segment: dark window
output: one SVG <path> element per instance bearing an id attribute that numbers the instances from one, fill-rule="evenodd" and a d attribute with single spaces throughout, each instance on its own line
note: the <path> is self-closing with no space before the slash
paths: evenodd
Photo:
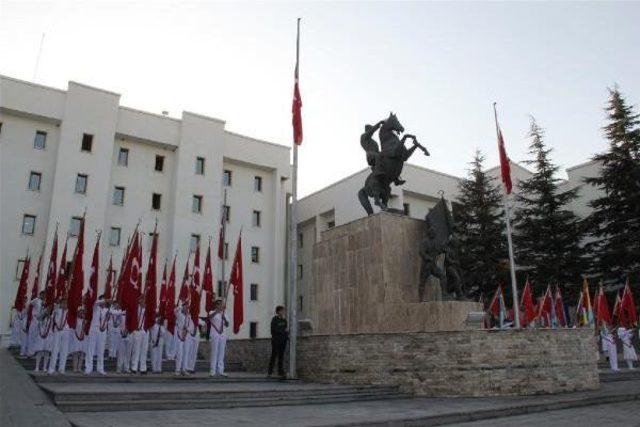
<path id="1" fill-rule="evenodd" d="M 335 221 L 330 221 L 327 223 L 327 227 L 330 229 L 335 227 Z"/>
<path id="2" fill-rule="evenodd" d="M 36 131 L 34 142 L 34 148 L 39 149 L 45 149 L 46 145 L 47 132 L 41 131 Z"/>
<path id="3" fill-rule="evenodd" d="M 190 249 L 194 253 L 199 246 L 200 244 L 200 235 L 198 234 L 191 234 Z"/>
<path id="4" fill-rule="evenodd" d="M 254 339 L 255 338 L 257 337 L 257 326 L 258 326 L 257 322 L 250 322 L 250 338 Z"/>
<path id="5" fill-rule="evenodd" d="M 128 166 L 128 162 L 129 150 L 125 148 L 120 148 L 118 156 L 118 165 L 120 166 L 124 166 L 124 167 Z"/>
<path id="6" fill-rule="evenodd" d="M 88 176 L 84 174 L 78 174 L 76 180 L 75 188 L 75 192 L 79 194 L 86 194 L 88 181 Z"/>
<path id="7" fill-rule="evenodd" d="M 72 217 L 70 222 L 69 235 L 72 237 L 76 237 L 79 235 L 82 218 L 80 217 Z"/>
<path id="8" fill-rule="evenodd" d="M 121 228 L 117 227 L 111 227 L 109 237 L 109 245 L 112 246 L 119 246 L 120 244 L 121 232 Z"/>
<path id="9" fill-rule="evenodd" d="M 198 175 L 204 175 L 205 171 L 205 159 L 202 157 L 197 157 L 196 161 L 195 172 Z"/>
<path id="10" fill-rule="evenodd" d="M 261 227 L 261 212 L 256 210 L 253 211 L 252 220 L 252 225 L 255 227 Z"/>
<path id="11" fill-rule="evenodd" d="M 26 213 L 23 217 L 22 228 L 22 234 L 29 235 L 33 235 L 35 230 L 36 216 L 32 215 L 27 215 Z"/>
<path id="12" fill-rule="evenodd" d="M 259 253 L 259 247 L 253 246 L 251 248 L 251 257 L 252 263 L 259 263 L 260 254 Z"/>
<path id="13" fill-rule="evenodd" d="M 41 173 L 31 171 L 28 186 L 28 190 L 38 191 L 40 190 L 41 182 Z"/>
<path id="14" fill-rule="evenodd" d="M 220 298 L 223 298 L 225 290 L 226 280 L 223 284 L 223 281 L 219 280 L 217 283 L 217 294 L 216 296 Z"/>
<path id="15" fill-rule="evenodd" d="M 72 261 L 67 261 L 66 264 L 66 266 L 64 274 L 67 279 L 69 279 L 71 276 Z"/>
<path id="16" fill-rule="evenodd" d="M 301 294 L 299 297 L 299 308 L 298 308 L 301 313 L 303 310 L 303 297 Z"/>
<path id="17" fill-rule="evenodd" d="M 157 193 L 153 193 L 152 196 L 152 209 L 155 210 L 160 210 L 161 208 L 161 199 L 162 195 Z"/>
<path id="18" fill-rule="evenodd" d="M 2 132 L 2 128 L 3 124 L 4 123 L 0 122 L 0 136 Z"/>
<path id="19" fill-rule="evenodd" d="M 18 259 L 17 261 L 15 275 L 15 280 L 19 280 L 21 278 L 22 270 L 23 270 L 26 259 Z"/>
<path id="20" fill-rule="evenodd" d="M 410 207 L 409 203 L 403 203 L 403 210 L 405 215 L 408 216 L 410 215 Z"/>
<path id="21" fill-rule="evenodd" d="M 250 287 L 250 300 L 253 301 L 257 301 L 258 299 L 258 285 L 256 284 L 251 284 Z"/>
<path id="22" fill-rule="evenodd" d="M 114 189 L 113 200 L 113 204 L 116 205 L 120 205 L 120 206 L 124 205 L 125 189 L 124 187 L 115 187 Z"/>
<path id="23" fill-rule="evenodd" d="M 228 187 L 232 185 L 232 171 L 228 170 L 224 170 L 223 175 L 223 185 Z"/>
<path id="24" fill-rule="evenodd" d="M 203 196 L 199 195 L 193 195 L 192 202 L 192 212 L 195 213 L 202 213 L 202 206 Z"/>
<path id="25" fill-rule="evenodd" d="M 158 155 L 156 155 L 155 158 L 155 171 L 162 172 L 164 167 L 164 156 Z"/>
<path id="26" fill-rule="evenodd" d="M 90 152 L 92 151 L 93 135 L 84 133 L 82 139 L 81 147 L 81 151 Z"/>
<path id="27" fill-rule="evenodd" d="M 302 279 L 303 277 L 303 265 L 298 265 L 297 268 L 297 277 L 298 279 Z"/>
<path id="28" fill-rule="evenodd" d="M 304 238 L 303 240 L 304 235 L 303 233 L 299 233 L 298 236 L 298 247 L 301 248 L 303 247 L 304 243 Z"/>
<path id="29" fill-rule="evenodd" d="M 255 176 L 254 179 L 254 191 L 259 192 L 263 191 L 262 190 L 262 177 L 258 176 Z"/>

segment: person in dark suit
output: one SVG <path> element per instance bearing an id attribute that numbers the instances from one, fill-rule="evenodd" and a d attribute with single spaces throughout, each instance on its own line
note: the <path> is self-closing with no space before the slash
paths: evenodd
<path id="1" fill-rule="evenodd" d="M 272 319 L 271 324 L 271 338 L 272 349 L 268 372 L 268 377 L 271 377 L 273 370 L 276 358 L 278 359 L 278 375 L 283 378 L 286 376 L 283 368 L 284 354 L 288 339 L 288 328 L 287 321 L 285 317 L 285 306 L 276 306 L 275 315 Z"/>

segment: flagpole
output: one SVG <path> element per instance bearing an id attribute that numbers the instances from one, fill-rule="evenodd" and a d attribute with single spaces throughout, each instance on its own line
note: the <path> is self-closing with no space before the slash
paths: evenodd
<path id="1" fill-rule="evenodd" d="M 221 268 L 221 272 L 222 284 L 221 289 L 225 294 L 218 296 L 226 302 L 227 295 L 226 291 L 225 280 L 225 258 L 227 254 L 226 247 L 226 218 L 227 192 L 226 187 L 223 192 L 223 203 L 221 211 L 222 235 L 222 247 Z"/>
<path id="2" fill-rule="evenodd" d="M 518 301 L 518 295 L 515 270 L 515 265 L 512 238 L 512 233 L 510 217 L 509 195 L 506 193 L 504 200 L 505 221 L 506 223 L 508 247 L 510 265 L 510 269 L 512 292 L 513 307 L 515 324 L 515 329 L 520 329 L 521 326 L 520 319 Z M 500 140 L 500 134 L 497 115 L 496 104 L 494 101 L 493 105 L 494 109 L 494 116 L 496 129 L 498 140 Z"/>
<path id="3" fill-rule="evenodd" d="M 297 326 L 297 311 L 296 307 L 297 297 L 297 278 L 296 274 L 297 270 L 297 181 L 298 159 L 298 144 L 295 140 L 294 134 L 293 147 L 292 186 L 289 231 L 289 246 L 290 251 L 289 270 L 289 303 L 290 319 L 289 336 L 290 340 L 289 347 L 289 378 L 297 378 L 296 367 Z M 296 84 L 298 78 L 300 33 L 300 18 L 297 18 L 296 54 L 296 74 L 295 72 Z"/>

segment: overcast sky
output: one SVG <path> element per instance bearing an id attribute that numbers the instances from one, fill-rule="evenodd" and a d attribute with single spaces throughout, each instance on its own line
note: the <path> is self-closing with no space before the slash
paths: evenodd
<path id="1" fill-rule="evenodd" d="M 565 168 L 588 160 L 593 153 L 607 148 L 601 132 L 608 87 L 617 83 L 630 103 L 640 105 L 640 3 L 587 2 L 449 3 L 350 2 L 240 3 L 136 1 L 120 2 L 40 2 L 0 0 L 0 74 L 36 82 L 65 89 L 70 79 L 120 93 L 122 105 L 158 113 L 165 109 L 178 118 L 183 109 L 227 120 L 228 130 L 282 144 L 291 145 L 291 105 L 295 48 L 295 17 L 302 17 L 301 64 L 300 72 L 305 140 L 300 151 L 300 195 L 308 194 L 363 168 L 367 164 L 358 140 L 364 124 L 379 121 L 393 109 L 408 132 L 416 134 L 433 155 L 427 158 L 417 152 L 409 162 L 451 174 L 463 175 L 476 147 L 487 153 L 487 166 L 495 166 L 497 159 L 492 103 L 497 100 L 508 152 L 514 161 L 526 159 L 528 117 L 531 113 L 547 131 L 547 142 L 554 148 L 553 159 Z M 37 74 L 35 66 L 42 33 L 46 33 Z"/>

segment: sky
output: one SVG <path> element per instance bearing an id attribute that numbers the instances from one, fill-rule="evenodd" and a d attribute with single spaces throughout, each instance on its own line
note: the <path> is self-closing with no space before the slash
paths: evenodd
<path id="1" fill-rule="evenodd" d="M 185 110 L 226 120 L 227 130 L 290 146 L 296 17 L 301 17 L 300 85 L 303 103 L 304 142 L 299 151 L 299 196 L 307 195 L 366 167 L 366 159 L 358 140 L 365 124 L 375 123 L 394 111 L 406 129 L 431 151 L 430 158 L 417 151 L 408 162 L 458 176 L 464 176 L 476 149 L 485 153 L 487 168 L 498 163 L 492 104 L 496 102 L 509 156 L 517 162 L 527 159 L 527 131 L 531 114 L 546 131 L 546 141 L 553 149 L 552 160 L 564 168 L 588 161 L 594 153 L 607 149 L 601 128 L 605 121 L 604 109 L 608 96 L 607 88 L 617 84 L 629 102 L 640 112 L 640 2 L 301 2 L 87 1 L 0 1 L 0 74 L 65 89 L 69 79 L 122 94 L 121 105 L 157 113 L 164 111 L 177 118 Z"/>

